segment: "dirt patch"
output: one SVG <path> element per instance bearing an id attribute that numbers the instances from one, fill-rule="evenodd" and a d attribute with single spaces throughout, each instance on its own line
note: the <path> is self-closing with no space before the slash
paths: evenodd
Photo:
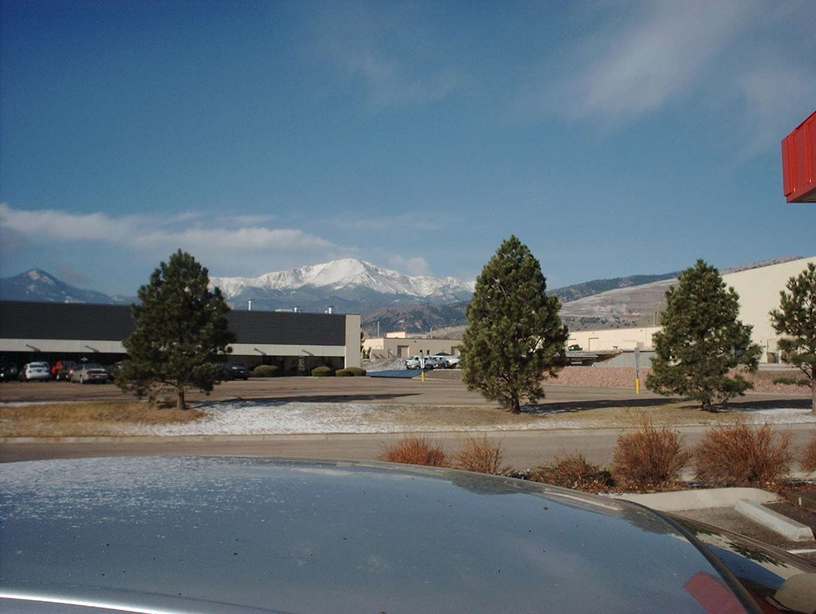
<path id="1" fill-rule="evenodd" d="M 592 367 L 570 366 L 559 371 L 558 377 L 547 381 L 549 385 L 585 386 L 609 388 L 633 388 L 635 380 L 635 368 L 621 367 Z M 771 371 L 759 371 L 744 376 L 754 385 L 753 391 L 763 393 L 779 393 L 787 395 L 804 395 L 809 392 L 808 388 L 792 384 L 774 383 L 781 380 L 793 380 L 801 379 L 801 373 L 796 370 L 775 370 Z M 640 372 L 641 387 L 645 390 L 645 382 L 652 369 L 642 368 Z"/>
<path id="2" fill-rule="evenodd" d="M 47 404 L 10 407 L 0 407 L 0 437 L 89 436 L 118 435 L 122 433 L 122 427 L 140 425 L 165 425 L 182 424 L 197 421 L 207 416 L 204 412 L 197 410 L 156 409 L 144 403 L 136 402 L 88 402 L 81 403 Z"/>

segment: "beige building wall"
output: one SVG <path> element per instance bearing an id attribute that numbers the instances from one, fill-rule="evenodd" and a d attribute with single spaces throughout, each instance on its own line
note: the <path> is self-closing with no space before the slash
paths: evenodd
<path id="1" fill-rule="evenodd" d="M 404 338 L 381 338 L 366 339 L 363 343 L 366 351 L 371 350 L 371 357 L 386 358 L 401 358 L 406 359 L 419 354 L 432 355 L 442 352 L 458 356 L 462 341 L 458 339 L 429 339 L 408 337 Z"/>
<path id="2" fill-rule="evenodd" d="M 741 321 L 752 326 L 752 340 L 764 350 L 759 362 L 778 362 L 777 343 L 778 338 L 771 324 L 769 312 L 779 306 L 779 294 L 785 287 L 788 280 L 804 271 L 810 263 L 816 264 L 816 256 L 722 275 L 724 282 L 738 293 L 740 300 L 740 309 L 739 316 Z M 653 350 L 652 336 L 662 327 L 635 328 L 607 329 L 588 331 L 571 331 L 567 345 L 579 344 L 584 351 L 623 350 L 632 350 L 638 342 L 642 350 Z"/>
<path id="3" fill-rule="evenodd" d="M 644 327 L 642 328 L 628 328 L 576 331 L 570 331 L 567 346 L 577 344 L 585 351 L 634 350 L 637 346 L 644 350 L 653 350 L 652 338 L 655 332 L 659 331 L 661 327 Z"/>
<path id="4" fill-rule="evenodd" d="M 360 340 L 361 324 L 361 316 L 356 314 L 349 314 L 345 316 L 345 347 L 344 349 L 345 367 L 361 367 L 361 362 Z"/>
<path id="5" fill-rule="evenodd" d="M 740 300 L 740 318 L 742 322 L 753 327 L 752 338 L 763 350 L 760 362 L 778 362 L 777 345 L 778 337 L 771 324 L 769 312 L 779 306 L 780 291 L 784 290 L 789 278 L 796 276 L 806 269 L 809 263 L 816 264 L 816 257 L 809 257 L 778 264 L 723 275 L 724 282 L 738 293 Z"/>

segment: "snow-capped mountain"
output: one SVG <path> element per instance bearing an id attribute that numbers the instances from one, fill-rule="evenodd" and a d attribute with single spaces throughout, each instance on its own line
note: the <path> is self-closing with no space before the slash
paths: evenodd
<path id="1" fill-rule="evenodd" d="M 360 298 L 370 298 L 372 294 L 388 296 L 390 301 L 408 299 L 432 302 L 447 302 L 468 299 L 473 292 L 474 282 L 467 282 L 451 277 L 411 276 L 381 267 L 359 259 L 347 258 L 319 264 L 300 267 L 285 271 L 271 272 L 255 277 L 212 277 L 212 286 L 218 286 L 228 300 L 256 298 L 270 298 L 275 295 L 286 296 L 296 291 L 300 294 L 323 294 L 327 300 L 334 297 L 346 300 L 353 299 L 357 293 Z"/>
<path id="2" fill-rule="evenodd" d="M 0 279 L 0 299 L 43 302 L 86 303 L 93 303 L 110 304 L 117 301 L 102 293 L 74 287 L 58 279 L 45 271 L 35 268 L 24 272 L 16 276 Z"/>

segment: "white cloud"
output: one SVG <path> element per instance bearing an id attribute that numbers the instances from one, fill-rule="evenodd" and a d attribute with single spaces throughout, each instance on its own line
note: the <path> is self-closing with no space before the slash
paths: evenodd
<path id="1" fill-rule="evenodd" d="M 373 49 L 362 49 L 352 52 L 340 59 L 347 71 L 364 82 L 371 104 L 376 107 L 388 107 L 406 105 L 420 105 L 440 101 L 456 90 L 461 84 L 459 77 L 452 70 L 430 70 L 431 74 L 421 75 L 396 61 L 387 57 L 384 52 Z"/>
<path id="2" fill-rule="evenodd" d="M 634 11 L 622 19 L 610 19 L 606 22 L 612 24 L 580 40 L 578 46 L 559 66 L 570 74 L 565 80 L 548 83 L 530 94 L 526 103 L 549 107 L 568 117 L 577 118 L 594 117 L 626 119 L 659 109 L 672 98 L 688 94 L 718 55 L 736 40 L 762 14 L 761 7 L 754 0 L 683 0 L 664 0 L 637 4 Z"/>
<path id="3" fill-rule="evenodd" d="M 429 20 L 418 19 L 412 7 L 392 5 L 387 8 L 382 5 L 368 6 L 334 3 L 316 22 L 316 29 L 314 33 L 315 47 L 322 61 L 326 61 L 338 68 L 345 77 L 362 84 L 369 103 L 376 108 L 423 105 L 441 101 L 465 85 L 466 81 L 460 71 L 447 64 L 446 54 L 438 46 L 445 35 L 428 30 Z"/>
<path id="4" fill-rule="evenodd" d="M 0 227 L 23 236 L 30 241 L 98 242 L 144 250 L 171 250 L 182 248 L 207 253 L 213 250 L 228 250 L 235 252 L 336 250 L 340 249 L 329 241 L 298 229 L 246 225 L 235 227 L 212 228 L 204 226 L 205 218 L 197 214 L 163 218 L 147 216 L 114 216 L 104 213 L 67 213 L 56 210 L 21 210 L 0 202 Z"/>
<path id="5" fill-rule="evenodd" d="M 413 229 L 411 230 L 433 231 L 440 230 L 444 225 L 439 219 L 440 215 L 436 215 L 433 219 L 420 213 L 411 213 L 381 216 L 372 216 L 362 213 L 358 216 L 339 216 L 332 221 L 333 225 L 343 228 L 355 230 L 372 232 L 377 231 Z"/>
<path id="6" fill-rule="evenodd" d="M 816 84 L 812 72 L 801 66 L 790 62 L 786 64 L 780 59 L 771 60 L 767 58 L 763 62 L 752 66 L 743 74 L 737 77 L 737 86 L 744 100 L 745 106 L 745 133 L 750 135 L 749 154 L 772 146 L 778 146 L 780 140 L 813 111 L 813 106 L 816 99 Z"/>
<path id="7" fill-rule="evenodd" d="M 412 275 L 431 275 L 430 265 L 425 258 L 419 256 L 406 258 L 398 255 L 393 255 L 388 257 L 388 263 L 397 270 Z"/>

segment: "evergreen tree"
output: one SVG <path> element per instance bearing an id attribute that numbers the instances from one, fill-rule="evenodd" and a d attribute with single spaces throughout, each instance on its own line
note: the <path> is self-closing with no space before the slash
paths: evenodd
<path id="1" fill-rule="evenodd" d="M 546 282 L 537 260 L 526 246 L 514 235 L 504 241 L 477 279 L 474 296 L 467 310 L 468 324 L 461 349 L 463 378 L 469 389 L 479 389 L 488 399 L 497 400 L 515 413 L 519 412 L 522 397 L 533 403 L 545 395 L 541 385 L 544 375 L 554 376 L 563 363 L 564 346 L 569 334 L 559 317 L 560 304 L 557 297 L 546 295 Z"/>
<path id="2" fill-rule="evenodd" d="M 220 378 L 220 363 L 229 351 L 228 344 L 234 341 L 234 335 L 229 331 L 226 315 L 230 310 L 218 288 L 210 292 L 208 271 L 189 254 L 180 250 L 171 255 L 168 263 L 163 262 L 152 274 L 149 283 L 141 287 L 138 293 L 140 303 L 132 307 L 136 326 L 134 332 L 123 342 L 129 357 L 116 380 L 122 389 L 132 391 L 141 397 L 147 394 L 153 400 L 158 390 L 169 387 L 175 391 L 177 409 L 186 409 L 185 390 L 192 387 L 209 393 Z"/>
<path id="3" fill-rule="evenodd" d="M 786 285 L 789 292 L 780 291 L 780 308 L 770 313 L 772 323 L 777 333 L 785 336 L 779 340 L 778 347 L 784 355 L 785 360 L 800 369 L 808 378 L 812 394 L 812 412 L 816 415 L 816 265 L 809 263 L 807 269 L 798 276 L 790 278 Z"/>
<path id="4" fill-rule="evenodd" d="M 761 349 L 751 342 L 751 326 L 742 324 L 738 319 L 739 298 L 733 288 L 727 288 L 717 269 L 698 259 L 697 264 L 680 274 L 678 285 L 666 293 L 667 306 L 661 317 L 662 330 L 654 335 L 656 355 L 652 362 L 652 372 L 645 381 L 648 388 L 662 394 L 677 394 L 700 401 L 703 410 L 714 411 L 714 404 L 726 404 L 730 398 L 742 394 L 753 385 L 741 375 L 732 372 L 742 367 L 750 371 L 756 370 Z"/>

